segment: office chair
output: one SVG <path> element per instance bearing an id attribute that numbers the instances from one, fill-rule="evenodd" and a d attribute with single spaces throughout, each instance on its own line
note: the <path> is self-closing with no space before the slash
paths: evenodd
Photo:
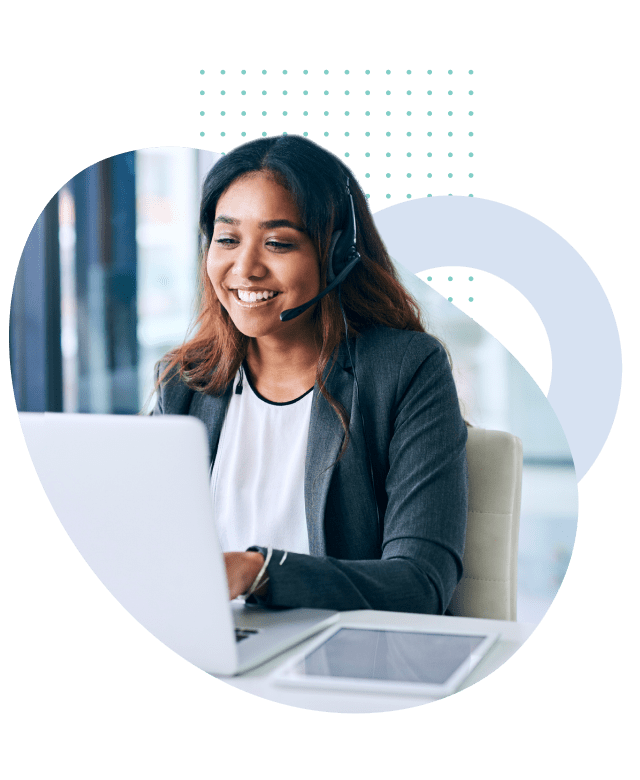
<path id="1" fill-rule="evenodd" d="M 463 561 L 464 571 L 446 613 L 458 616 L 511 620 L 516 621 L 518 539 L 521 497 L 522 469 L 522 441 L 510 433 L 473 428 L 468 428 L 467 454 L 469 475 L 469 504 L 465 551 Z"/>

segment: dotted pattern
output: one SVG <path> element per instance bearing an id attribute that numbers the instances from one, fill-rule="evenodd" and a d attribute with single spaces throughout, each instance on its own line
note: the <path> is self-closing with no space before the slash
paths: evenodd
<path id="1" fill-rule="evenodd" d="M 457 279 L 450 275 L 446 277 L 446 287 L 448 287 L 450 283 L 457 282 L 458 290 L 463 287 L 467 288 L 468 286 L 467 282 L 474 282 L 474 276 L 461 277 Z M 426 275 L 428 276 L 420 275 L 427 283 L 434 283 L 442 293 L 445 288 L 443 284 L 445 281 L 444 276 L 440 276 Z M 465 302 L 474 302 L 474 296 L 465 296 L 465 298 L 456 299 L 459 306 Z M 450 302 L 454 302 L 453 291 L 457 285 L 451 283 L 452 294 L 446 298 Z M 462 282 L 466 283 L 464 285 L 460 284 Z"/>
<path id="2" fill-rule="evenodd" d="M 353 171 L 368 197 L 373 211 L 413 198 L 440 195 L 462 195 L 473 197 L 472 181 L 475 176 L 476 75 L 473 69 L 353 68 L 272 68 L 266 62 L 263 68 L 205 67 L 197 75 L 197 107 L 195 111 L 199 136 L 198 145 L 223 153 L 250 139 L 287 133 L 307 136 L 342 158 Z"/>
<path id="3" fill-rule="evenodd" d="M 447 277 L 447 282 L 465 282 L 462 278 L 464 274 L 464 269 L 460 269 L 460 274 L 456 277 L 450 274 Z M 422 280 L 431 284 L 433 281 L 433 276 L 430 275 L 426 276 L 423 274 L 418 274 Z M 472 294 L 467 297 L 467 303 L 473 303 L 475 299 Z M 473 276 L 467 276 L 466 282 L 473 282 L 474 278 Z M 453 296 L 448 296 L 447 300 L 453 303 Z M 463 301 L 457 301 L 458 305 Z"/>

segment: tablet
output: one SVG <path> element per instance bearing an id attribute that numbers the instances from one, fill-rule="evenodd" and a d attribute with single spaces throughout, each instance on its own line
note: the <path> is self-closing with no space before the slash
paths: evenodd
<path id="1" fill-rule="evenodd" d="M 301 652 L 292 658 L 274 674 L 273 680 L 275 684 L 347 691 L 438 697 L 449 695 L 455 691 L 499 637 L 498 633 L 457 633 L 440 630 L 432 631 L 351 625 L 338 625 L 324 632 Z"/>

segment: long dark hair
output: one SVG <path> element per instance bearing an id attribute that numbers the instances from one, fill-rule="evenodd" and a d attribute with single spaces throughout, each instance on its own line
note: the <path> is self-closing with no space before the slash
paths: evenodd
<path id="1" fill-rule="evenodd" d="M 403 286 L 376 228 L 365 197 L 349 168 L 331 153 L 304 137 L 293 135 L 284 135 L 251 141 L 222 156 L 211 169 L 203 184 L 199 223 L 201 240 L 199 313 L 194 324 L 194 335 L 165 357 L 158 384 L 174 369 L 184 382 L 194 390 L 213 395 L 221 395 L 234 377 L 246 355 L 249 338 L 239 332 L 217 297 L 206 271 L 206 257 L 213 235 L 213 224 L 218 200 L 231 184 L 241 177 L 256 172 L 268 173 L 291 194 L 320 260 L 321 286 L 326 286 L 328 252 L 333 232 L 346 226 L 351 216 L 346 184 L 349 179 L 355 210 L 357 230 L 357 249 L 362 259 L 341 284 L 341 296 L 350 336 L 356 336 L 367 327 L 380 325 L 398 329 L 425 332 L 417 302 Z M 348 439 L 349 416 L 344 407 L 329 394 L 326 388 L 325 370 L 330 360 L 335 361 L 339 344 L 345 337 L 344 322 L 336 293 L 330 293 L 315 306 L 312 318 L 320 350 L 316 374 L 319 390 L 339 416 L 346 434 L 343 452 Z"/>

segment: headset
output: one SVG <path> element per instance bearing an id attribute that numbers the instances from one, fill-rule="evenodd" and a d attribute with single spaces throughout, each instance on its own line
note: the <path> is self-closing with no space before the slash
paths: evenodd
<path id="1" fill-rule="evenodd" d="M 318 301 L 337 287 L 339 303 L 345 327 L 345 340 L 350 362 L 353 372 L 356 390 L 356 400 L 362 427 L 377 515 L 377 527 L 378 541 L 381 546 L 381 520 L 376 494 L 372 462 L 366 437 L 366 429 L 359 402 L 359 389 L 355 365 L 351 354 L 348 336 L 348 326 L 341 298 L 341 283 L 361 259 L 356 247 L 356 220 L 355 209 L 352 195 L 350 191 L 350 181 L 347 177 L 346 184 L 346 190 L 350 203 L 350 218 L 345 229 L 333 233 L 329 251 L 329 258 L 327 272 L 327 287 L 311 300 L 297 307 L 283 311 L 280 315 L 280 321 L 288 321 L 297 317 Z"/>
<path id="2" fill-rule="evenodd" d="M 349 185 L 349 179 L 346 180 L 346 189 L 350 203 L 350 213 L 351 217 L 345 230 L 333 232 L 329 253 L 329 259 L 327 271 L 327 287 L 311 300 L 297 307 L 283 311 L 280 315 L 280 321 L 288 321 L 298 316 L 338 286 L 342 282 L 361 259 L 360 255 L 356 249 L 356 221 L 354 204 Z"/>

